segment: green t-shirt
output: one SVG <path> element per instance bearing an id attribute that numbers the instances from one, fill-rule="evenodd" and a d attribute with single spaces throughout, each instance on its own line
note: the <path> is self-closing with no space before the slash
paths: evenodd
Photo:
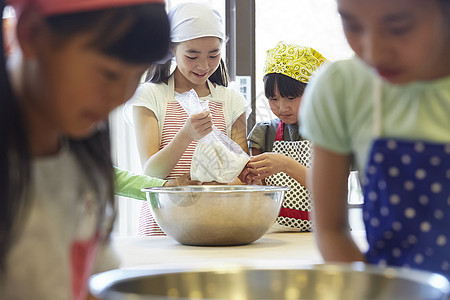
<path id="1" fill-rule="evenodd" d="M 141 175 L 135 174 L 129 171 L 114 167 L 115 175 L 115 194 L 119 196 L 129 197 L 134 199 L 146 201 L 146 193 L 141 191 L 142 188 L 153 187 L 158 186 L 162 186 L 168 181 L 157 178 L 150 177 L 145 175 Z"/>
<path id="2" fill-rule="evenodd" d="M 377 91 L 376 74 L 361 61 L 357 57 L 349 60 L 339 61 L 323 67 L 312 77 L 305 91 L 301 106 L 299 119 L 301 134 L 314 143 L 330 151 L 342 154 L 354 154 L 357 169 L 363 174 L 372 142 L 377 136 L 374 129 L 374 108 Z M 419 140 L 444 143 L 450 142 L 450 75 L 442 78 L 425 82 L 415 82 L 404 85 L 394 85 L 382 81 L 380 90 L 381 108 L 381 136 L 407 140 Z"/>

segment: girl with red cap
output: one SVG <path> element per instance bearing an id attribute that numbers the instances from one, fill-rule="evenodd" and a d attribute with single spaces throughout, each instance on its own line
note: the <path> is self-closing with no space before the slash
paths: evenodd
<path id="1" fill-rule="evenodd" d="M 169 42 L 169 26 L 163 0 L 8 0 L 0 0 L 2 12 L 6 4 L 14 7 L 17 20 L 15 33 L 19 48 L 6 59 L 2 45 L 0 77 L 1 102 L 0 121 L 0 288 L 2 299 L 85 299 L 87 295 L 87 279 L 93 271 L 94 263 L 100 264 L 100 249 L 104 250 L 114 217 L 113 186 L 113 169 L 109 152 L 108 113 L 132 96 L 144 71 L 153 63 L 167 54 Z"/>

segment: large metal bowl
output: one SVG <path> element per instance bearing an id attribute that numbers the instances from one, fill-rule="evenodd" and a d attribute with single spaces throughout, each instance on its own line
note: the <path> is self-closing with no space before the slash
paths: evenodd
<path id="1" fill-rule="evenodd" d="M 445 277 L 431 273 L 411 270 L 392 268 L 381 269 L 373 266 L 361 264 L 346 265 L 318 265 L 290 267 L 235 267 L 203 269 L 153 270 L 115 270 L 93 276 L 90 281 L 90 288 L 93 295 L 101 299 L 117 300 L 122 299 L 132 299 L 136 300 L 145 299 L 230 299 L 235 300 L 258 299 L 281 299 L 356 300 L 416 300 L 447 299 L 449 292 L 449 283 Z"/>
<path id="2" fill-rule="evenodd" d="M 251 243 L 263 236 L 271 228 L 279 213 L 284 196 L 284 192 L 290 188 L 284 187 L 240 185 L 204 185 L 202 186 L 156 187 L 142 189 L 146 194 L 149 205 L 156 222 L 167 235 L 182 244 L 189 245 L 221 246 L 230 245 L 239 245 Z"/>

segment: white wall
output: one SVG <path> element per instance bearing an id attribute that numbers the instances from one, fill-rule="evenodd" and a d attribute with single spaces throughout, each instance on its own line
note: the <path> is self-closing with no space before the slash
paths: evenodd
<path id="1" fill-rule="evenodd" d="M 274 117 L 269 108 L 264 94 L 263 85 L 263 69 L 267 50 L 274 47 L 279 41 L 283 41 L 300 45 L 312 47 L 331 61 L 352 57 L 353 53 L 347 43 L 342 28 L 340 18 L 335 0 L 256 0 L 256 39 L 255 43 L 256 53 L 256 122 L 270 119 Z"/>

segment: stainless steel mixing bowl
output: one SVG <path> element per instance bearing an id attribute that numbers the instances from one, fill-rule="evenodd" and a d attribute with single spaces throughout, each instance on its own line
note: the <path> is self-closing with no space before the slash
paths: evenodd
<path id="1" fill-rule="evenodd" d="M 284 196 L 284 192 L 290 188 L 284 187 L 239 185 L 204 185 L 200 186 L 156 187 L 142 189 L 146 193 L 148 202 L 153 215 L 157 223 L 168 236 L 185 245 L 200 245 L 219 246 L 248 244 L 258 239 L 271 228 L 279 213 Z"/>
<path id="2" fill-rule="evenodd" d="M 382 269 L 372 266 L 362 264 L 322 265 L 279 267 L 236 267 L 203 269 L 153 270 L 115 270 L 93 276 L 90 281 L 91 292 L 98 298 L 111 300 L 128 299 L 138 300 L 143 299 L 230 299 L 235 300 L 258 299 L 291 299 L 350 300 L 416 300 L 447 299 L 449 292 L 449 282 L 443 276 L 426 272 L 393 268 Z"/>

